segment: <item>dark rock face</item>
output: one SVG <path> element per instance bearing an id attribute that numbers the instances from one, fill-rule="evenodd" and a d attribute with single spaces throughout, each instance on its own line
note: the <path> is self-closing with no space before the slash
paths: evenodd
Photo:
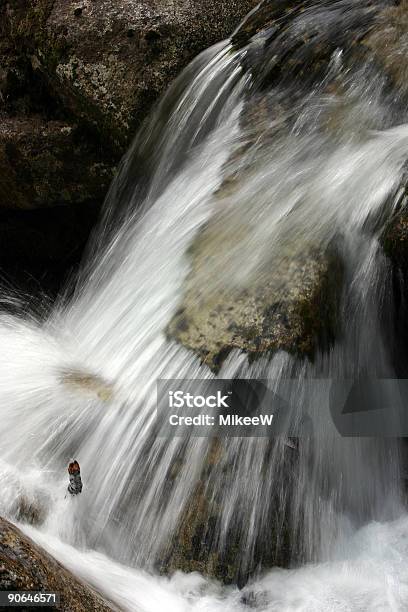
<path id="1" fill-rule="evenodd" d="M 229 3 L 220 0 L 191 2 L 186 0 L 180 2 L 123 0 L 114 4 L 104 0 L 67 3 L 61 0 L 34 2 L 26 1 L 7 5 L 3 12 L 3 45 L 9 47 L 8 62 L 3 69 L 2 85 L 5 108 L 16 108 L 16 97 L 21 99 L 24 77 L 38 82 L 31 105 L 38 106 L 44 88 L 57 112 L 62 112 L 90 125 L 106 140 L 103 147 L 112 146 L 118 157 L 123 153 L 141 120 L 147 113 L 151 105 L 179 72 L 195 55 L 212 44 L 227 37 L 249 10 L 256 5 L 255 0 L 237 0 Z"/>
<path id="2" fill-rule="evenodd" d="M 45 121 L 36 116 L 26 117 L 6 117 L 0 124 L 0 207 L 28 209 L 68 204 L 78 204 L 93 199 L 103 200 L 114 173 L 111 165 L 98 159 L 98 154 L 94 147 L 83 140 L 76 127 L 61 121 Z"/>
<path id="3" fill-rule="evenodd" d="M 396 266 L 398 268 L 406 275 L 408 272 L 408 215 L 406 211 L 397 214 L 388 225 L 382 237 L 382 242 L 385 253 L 387 254 Z"/>
<path id="4" fill-rule="evenodd" d="M 256 0 L 207 0 L 169 2 L 162 0 L 122 0 L 113 3 L 106 0 L 71 2 L 56 0 L 20 0 L 0 4 L 0 209 L 50 209 L 49 214 L 0 214 L 1 249 L 0 264 L 8 277 L 20 284 L 15 271 L 8 266 L 9 255 L 14 253 L 19 269 L 28 269 L 28 276 L 49 290 L 47 266 L 53 266 L 51 286 L 58 285 L 76 262 L 102 203 L 118 163 L 143 118 L 147 115 L 153 103 L 185 65 L 199 52 L 230 34 L 249 10 L 257 4 Z M 26 258 L 32 237 L 39 234 L 39 255 L 37 245 Z M 64 231 L 64 240 L 58 245 L 60 232 Z M 7 263 L 1 256 L 7 251 Z"/>
<path id="5" fill-rule="evenodd" d="M 127 145 L 137 126 L 151 104 L 179 72 L 197 53 L 229 35 L 243 17 L 256 3 L 252 0 L 243 0 L 232 2 L 199 0 L 193 3 L 185 0 L 176 3 L 160 0 L 154 2 L 126 0 L 113 4 L 107 0 L 87 1 L 68 4 L 62 0 L 57 0 L 53 5 L 42 30 L 37 56 L 40 70 L 47 74 L 48 81 L 58 89 L 66 104 L 76 115 L 96 124 L 105 137 L 122 146 Z"/>
<path id="6" fill-rule="evenodd" d="M 10 523 L 4 519 L 0 518 L 0 589 L 12 591 L 16 590 L 27 591 L 56 592 L 60 594 L 60 604 L 56 609 L 68 612 L 109 612 L 115 609 L 109 605 L 90 587 L 74 576 L 47 553 L 33 542 L 18 529 Z M 28 610 L 28 607 L 18 609 Z"/>

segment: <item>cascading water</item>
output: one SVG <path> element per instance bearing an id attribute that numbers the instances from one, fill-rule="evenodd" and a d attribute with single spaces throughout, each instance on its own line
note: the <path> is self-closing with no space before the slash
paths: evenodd
<path id="1" fill-rule="evenodd" d="M 364 375 L 392 378 L 395 374 L 392 358 L 393 331 L 383 313 L 392 311 L 389 268 L 378 241 L 391 210 L 399 204 L 408 148 L 408 126 L 402 109 L 368 60 L 353 71 L 336 42 L 326 67 L 299 86 L 278 77 L 265 84 L 281 58 L 298 58 L 297 38 L 320 28 L 318 36 L 304 45 L 318 45 L 337 27 L 348 32 L 373 17 L 371 3 L 319 2 L 294 15 L 281 30 L 255 35 L 248 45 L 236 50 L 229 41 L 216 46 L 198 57 L 173 86 L 134 142 L 110 191 L 101 225 L 72 298 L 60 301 L 46 318 L 4 315 L 0 317 L 1 483 L 0 514 L 16 517 L 16 499 L 27 497 L 45 517 L 41 528 L 22 527 L 55 556 L 127 610 L 239 610 L 252 606 L 259 610 L 403 610 L 408 604 L 407 543 L 408 518 L 404 515 L 398 442 L 392 439 L 340 438 L 328 413 L 329 380 Z M 250 362 L 238 349 L 229 353 L 217 375 L 222 378 L 268 378 L 279 391 L 287 379 L 297 379 L 296 400 L 313 419 L 313 435 L 300 437 L 294 461 L 285 439 L 241 438 L 163 438 L 155 415 L 157 378 L 212 378 L 216 375 L 192 352 L 167 337 L 167 327 L 178 307 L 190 269 L 190 247 L 210 219 L 216 228 L 228 228 L 228 247 L 219 252 L 215 264 L 200 277 L 208 292 L 257 283 L 294 254 L 332 252 L 343 268 L 335 340 L 309 359 L 282 352 Z M 221 586 L 196 574 L 159 578 L 153 574 L 168 559 L 183 518 L 197 494 L 205 498 L 212 524 L 203 526 L 208 552 L 229 565 L 232 555 L 239 580 L 253 578 L 244 590 Z M 63 383 L 66 372 L 89 372 L 108 382 L 113 392 L 109 401 Z M 75 455 L 83 466 L 85 491 L 78 499 L 65 499 L 66 462 Z M 289 531 L 291 570 L 274 570 L 261 577 L 256 574 L 285 557 Z M 305 388 L 313 378 L 321 381 L 306 399 Z M 234 188 L 224 189 L 226 177 L 233 177 Z"/>

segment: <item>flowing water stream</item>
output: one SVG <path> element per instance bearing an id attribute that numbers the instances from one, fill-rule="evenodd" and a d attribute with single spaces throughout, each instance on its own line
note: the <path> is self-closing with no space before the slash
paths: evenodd
<path id="1" fill-rule="evenodd" d="M 0 315 L 1 491 L 0 514 L 16 518 L 16 500 L 22 496 L 39 509 L 43 525 L 23 528 L 62 562 L 126 610 L 160 611 L 209 610 L 322 611 L 405 610 L 408 605 L 408 517 L 404 508 L 399 441 L 389 438 L 340 438 L 328 410 L 328 379 L 343 379 L 358 374 L 394 378 L 391 269 L 381 250 L 380 235 L 392 209 L 400 204 L 408 147 L 408 124 L 403 112 L 370 61 L 351 71 L 340 46 L 334 49 L 324 72 L 302 90 L 280 80 L 264 89 L 256 89 L 260 53 L 262 69 L 276 59 L 276 48 L 261 54 L 262 34 L 239 50 L 227 40 L 202 54 L 181 75 L 136 138 L 110 190 L 100 228 L 95 235 L 72 298 L 62 297 L 49 314 Z M 278 268 L 293 252 L 334 252 L 343 269 L 335 342 L 315 354 L 314 361 L 282 352 L 250 363 L 240 351 L 231 351 L 217 375 L 222 378 L 258 378 L 271 380 L 278 390 L 286 379 L 296 379 L 298 401 L 313 418 L 313 435 L 300 438 L 294 464 L 284 437 L 273 442 L 262 438 L 229 438 L 221 441 L 220 457 L 204 482 L 202 476 L 213 442 L 207 438 L 160 438 L 155 412 L 157 378 L 211 378 L 216 375 L 193 353 L 167 337 L 166 328 L 179 305 L 190 266 L 190 246 L 209 219 L 237 237 L 229 249 L 223 250 L 212 272 L 208 290 L 259 283 L 269 265 Z M 209 552 L 228 556 L 233 536 L 239 573 L 250 580 L 242 590 L 207 579 L 196 573 L 160 577 L 158 572 L 199 483 L 216 512 Z M 324 23 L 327 30 L 347 19 L 349 27 L 370 15 L 371 8 L 343 2 L 318 2 L 294 18 L 277 39 L 282 57 L 296 52 L 295 35 Z M 63 384 L 65 372 L 89 372 L 107 382 L 113 393 L 108 402 L 91 391 Z M 272 552 L 282 548 L 287 529 L 291 534 L 290 570 L 268 569 L 265 554 L 261 571 L 257 572 L 259 541 Z M 80 460 L 84 477 L 84 493 L 76 499 L 66 498 L 66 465 L 71 456 Z M 321 380 L 308 400 L 303 392 L 310 380 Z M 222 189 L 227 176 L 234 177 L 235 188 Z"/>

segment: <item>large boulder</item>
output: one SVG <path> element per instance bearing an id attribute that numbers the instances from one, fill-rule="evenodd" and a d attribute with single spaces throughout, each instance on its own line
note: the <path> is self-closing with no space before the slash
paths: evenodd
<path id="1" fill-rule="evenodd" d="M 222 262 L 225 251 L 231 244 L 224 232 L 211 233 L 211 224 L 196 241 L 191 250 L 192 260 L 192 270 L 187 280 L 180 305 L 167 330 L 169 336 L 193 351 L 213 370 L 217 371 L 232 350 L 237 349 L 246 353 L 250 360 L 269 355 L 279 350 L 284 350 L 295 354 L 312 356 L 316 347 L 333 338 L 336 330 L 337 304 L 341 285 L 342 269 L 338 259 L 333 253 L 326 253 L 307 248 L 295 249 L 275 262 L 269 262 L 267 275 L 262 274 L 255 280 L 238 287 L 218 286 L 213 289 L 202 273 L 202 268 L 216 269 L 217 257 Z"/>
<path id="2" fill-rule="evenodd" d="M 7 520 L 0 518 L 0 591 L 26 591 L 55 592 L 60 595 L 60 604 L 55 608 L 65 612 L 110 612 L 115 609 L 110 605 L 88 585 L 78 579 L 47 553 Z M 23 610 L 32 609 L 27 606 Z"/>
<path id="3" fill-rule="evenodd" d="M 124 0 L 113 4 L 105 0 L 76 2 L 20 0 L 0 6 L 0 51 L 2 58 L 0 69 L 0 207 L 33 208 L 94 200 L 101 204 L 112 179 L 116 165 L 152 104 L 184 66 L 198 53 L 212 44 L 227 37 L 249 10 L 256 4 L 255 0 L 182 2 L 176 4 L 163 1 L 152 3 L 145 0 Z"/>
<path id="4" fill-rule="evenodd" d="M 185 281 L 179 306 L 167 328 L 167 335 L 192 351 L 216 373 L 232 350 L 243 351 L 250 362 L 282 350 L 297 355 L 312 358 L 317 348 L 328 348 L 338 331 L 338 307 L 342 283 L 343 267 L 337 249 L 302 236 L 302 231 L 274 231 L 273 202 L 265 201 L 258 191 L 257 167 L 262 163 L 262 151 L 268 151 L 274 139 L 287 132 L 284 121 L 275 121 L 280 109 L 264 95 L 249 95 L 240 117 L 244 145 L 232 151 L 224 170 L 224 180 L 214 196 L 213 214 L 193 242 L 189 250 L 190 271 Z M 251 218 L 263 218 L 259 223 L 271 227 L 267 238 L 252 228 Z M 245 191 L 246 180 L 252 185 L 253 190 Z M 261 217 L 269 207 L 271 216 Z M 257 205 L 257 198 L 261 198 L 261 204 Z"/>
<path id="5" fill-rule="evenodd" d="M 40 80 L 47 83 L 52 96 L 58 99 L 64 110 L 92 125 L 121 154 L 153 102 L 163 92 L 170 82 L 195 55 L 212 44 L 227 37 L 251 8 L 257 4 L 256 0 L 214 0 L 210 3 L 206 0 L 169 2 L 165 0 L 123 0 L 113 3 L 107 0 L 85 0 L 67 3 L 63 0 L 34 2 L 27 0 L 7 5 L 4 25 L 14 53 L 23 48 Z"/>

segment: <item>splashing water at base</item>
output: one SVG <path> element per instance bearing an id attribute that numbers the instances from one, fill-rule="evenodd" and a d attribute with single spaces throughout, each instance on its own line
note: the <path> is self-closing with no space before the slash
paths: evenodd
<path id="1" fill-rule="evenodd" d="M 254 576 L 243 590 L 220 586 L 196 573 L 159 577 L 154 573 L 168 555 L 182 519 L 201 481 L 213 443 L 207 438 L 161 438 L 155 418 L 157 378 L 211 378 L 216 375 L 193 353 L 167 337 L 166 327 L 179 306 L 191 266 L 191 247 L 204 228 L 214 227 L 228 238 L 199 279 L 208 294 L 230 287 L 254 286 L 296 253 L 334 251 L 343 268 L 344 285 L 339 306 L 337 338 L 331 347 L 316 352 L 314 359 L 278 352 L 250 363 L 242 352 L 231 351 L 218 374 L 222 378 L 264 378 L 282 385 L 287 378 L 298 379 L 300 405 L 307 379 L 350 378 L 358 373 L 386 377 L 395 376 L 391 355 L 392 328 L 384 328 L 382 313 L 393 306 L 386 290 L 391 272 L 378 243 L 387 216 L 399 204 L 408 148 L 408 126 L 404 114 L 389 122 L 385 83 L 373 79 L 372 66 L 365 65 L 353 74 L 342 62 L 342 55 L 337 49 L 318 85 L 301 93 L 279 116 L 250 118 L 254 75 L 242 67 L 252 47 L 235 50 L 225 42 L 199 56 L 168 93 L 131 148 L 110 191 L 103 222 L 72 300 L 60 302 L 46 319 L 1 315 L 0 396 L 2 427 L 0 449 L 3 496 L 0 511 L 14 520 L 23 520 L 16 499 L 26 498 L 29 506 L 45 508 L 41 527 L 22 528 L 68 567 L 126 610 L 218 610 L 315 611 L 403 610 L 408 604 L 408 520 L 403 509 L 398 441 L 382 439 L 340 439 L 328 414 L 327 388 L 321 387 L 307 407 L 318 426 L 313 437 L 300 439 L 296 468 L 288 461 L 285 440 L 231 438 L 221 441 L 220 457 L 203 486 L 211 508 L 218 508 L 209 554 L 225 554 L 233 537 L 238 550 L 237 575 Z M 289 561 L 294 569 L 264 571 L 268 564 L 255 556 L 260 541 L 272 552 L 282 546 L 283 532 L 289 529 L 293 542 Z M 83 467 L 84 493 L 76 499 L 65 498 L 66 463 L 75 456 Z M 276 86 L 264 94 L 263 103 L 282 105 L 282 91 Z M 294 29 L 308 22 L 307 14 L 294 20 Z M 341 94 L 327 94 L 328 82 L 335 85 Z"/>
<path id="2" fill-rule="evenodd" d="M 134 612 L 197 612 L 244 612 L 251 610 L 266 612 L 331 612 L 399 611 L 405 609 L 408 601 L 408 571 L 406 561 L 408 554 L 408 518 L 403 518 L 387 524 L 373 523 L 359 530 L 343 541 L 331 562 L 306 566 L 296 570 L 274 570 L 239 591 L 236 587 L 222 587 L 219 583 L 205 579 L 197 573 L 187 574 L 177 573 L 170 579 L 156 576 L 118 564 L 99 552 L 81 552 L 56 538 L 25 526 L 24 531 L 58 559 L 69 569 L 124 609 Z"/>

